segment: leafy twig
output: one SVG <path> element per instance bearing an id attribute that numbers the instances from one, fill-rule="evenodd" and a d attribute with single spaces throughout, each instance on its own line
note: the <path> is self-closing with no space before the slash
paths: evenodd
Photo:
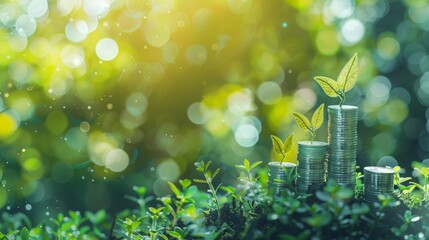
<path id="1" fill-rule="evenodd" d="M 205 179 L 194 179 L 194 182 L 207 184 L 209 188 L 208 192 L 210 192 L 213 197 L 213 200 L 216 206 L 217 210 L 218 219 L 217 219 L 219 224 L 220 222 L 221 216 L 219 198 L 218 200 L 217 194 L 217 190 L 219 186 L 215 189 L 212 182 L 212 179 L 219 173 L 220 169 L 218 167 L 213 173 L 207 169 L 210 167 L 211 161 L 209 161 L 206 163 L 203 161 L 199 162 L 196 162 L 195 165 L 197 167 L 196 170 L 202 173 Z"/>

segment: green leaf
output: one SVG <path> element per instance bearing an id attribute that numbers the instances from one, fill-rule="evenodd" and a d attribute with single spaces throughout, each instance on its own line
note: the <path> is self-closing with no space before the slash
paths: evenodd
<path id="1" fill-rule="evenodd" d="M 216 169 L 215 171 L 211 176 L 212 179 L 219 173 L 220 169 L 221 168 Z"/>
<path id="2" fill-rule="evenodd" d="M 274 149 L 277 154 L 283 154 L 283 150 L 284 148 L 283 143 L 281 139 L 274 135 L 271 135 L 271 138 Z"/>
<path id="3" fill-rule="evenodd" d="M 262 163 L 262 161 L 258 161 L 256 162 L 252 164 L 251 163 L 250 169 L 252 169 L 256 167 Z"/>
<path id="4" fill-rule="evenodd" d="M 242 170 L 247 170 L 247 168 L 243 165 L 235 165 L 236 168 Z"/>
<path id="5" fill-rule="evenodd" d="M 18 230 L 15 230 L 11 231 L 6 234 L 6 238 L 14 235 L 19 233 L 19 231 Z"/>
<path id="6" fill-rule="evenodd" d="M 250 167 L 250 163 L 248 159 L 245 159 L 244 161 L 244 165 L 246 168 L 247 169 L 251 168 Z"/>
<path id="7" fill-rule="evenodd" d="M 411 182 L 409 183 L 415 186 L 421 190 L 424 191 L 424 187 L 418 183 L 414 182 Z"/>
<path id="8" fill-rule="evenodd" d="M 194 182 L 199 183 L 207 184 L 207 181 L 206 180 L 198 179 L 193 179 Z"/>
<path id="9" fill-rule="evenodd" d="M 420 167 L 422 168 L 415 168 L 415 170 L 416 170 L 426 178 L 429 177 L 429 168 L 425 167 Z"/>
<path id="10" fill-rule="evenodd" d="M 310 121 L 303 115 L 299 113 L 295 113 L 295 111 L 293 114 L 294 118 L 298 125 L 303 131 L 308 131 L 306 130 L 312 131 Z"/>
<path id="11" fill-rule="evenodd" d="M 341 71 L 337 80 L 337 83 L 340 88 L 343 92 L 347 92 L 353 88 L 357 80 L 358 76 L 358 55 L 355 53 L 352 57 L 346 64 Z"/>
<path id="12" fill-rule="evenodd" d="M 140 196 L 142 196 L 146 193 L 146 189 L 145 187 L 133 186 L 133 190 Z"/>
<path id="13" fill-rule="evenodd" d="M 198 190 L 199 189 L 195 186 L 192 186 L 188 188 L 185 192 L 185 198 L 191 198 L 197 194 Z"/>
<path id="14" fill-rule="evenodd" d="M 208 161 L 204 166 L 204 170 L 207 171 L 211 163 L 211 161 Z"/>
<path id="15" fill-rule="evenodd" d="M 330 97 L 337 97 L 341 95 L 340 92 L 340 88 L 335 80 L 332 79 L 327 77 L 320 76 L 316 76 L 314 79 L 320 86 L 325 93 Z"/>
<path id="16" fill-rule="evenodd" d="M 167 231 L 167 232 L 170 236 L 175 238 L 178 239 L 182 239 L 182 238 L 181 234 L 175 231 Z"/>
<path id="17" fill-rule="evenodd" d="M 323 123 L 324 119 L 324 104 L 321 104 L 316 110 L 312 116 L 311 121 L 312 127 L 313 125 L 313 130 L 320 128 Z"/>
<path id="18" fill-rule="evenodd" d="M 164 234 L 158 234 L 158 236 L 159 236 L 164 240 L 169 240 L 167 236 Z"/>
<path id="19" fill-rule="evenodd" d="M 184 180 L 179 180 L 179 182 L 181 185 L 183 189 L 185 189 L 190 186 L 192 182 L 188 179 L 182 179 Z"/>
<path id="20" fill-rule="evenodd" d="M 172 191 L 176 196 L 178 199 L 181 195 L 181 194 L 177 187 L 176 187 L 174 183 L 170 182 L 167 183 L 169 184 L 171 191 L 172 189 Z"/>
<path id="21" fill-rule="evenodd" d="M 285 141 L 283 145 L 284 145 L 284 153 L 288 153 L 290 150 L 292 146 L 294 136 L 293 132 Z"/>
<path id="22" fill-rule="evenodd" d="M 236 189 L 234 187 L 230 186 L 221 186 L 220 189 L 230 194 L 234 194 L 236 193 Z"/>
<path id="23" fill-rule="evenodd" d="M 30 237 L 30 235 L 28 230 L 25 226 L 21 231 L 21 239 L 24 240 L 28 240 Z"/>
<path id="24" fill-rule="evenodd" d="M 400 166 L 396 166 L 392 169 L 397 173 L 400 173 L 398 172 L 402 169 L 401 168 Z"/>

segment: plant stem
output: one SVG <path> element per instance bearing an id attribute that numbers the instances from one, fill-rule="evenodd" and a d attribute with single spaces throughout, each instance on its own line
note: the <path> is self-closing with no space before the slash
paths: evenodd
<path id="1" fill-rule="evenodd" d="M 425 177 L 425 179 L 424 184 L 425 182 L 424 191 L 424 199 L 425 201 L 429 200 L 429 191 L 428 187 L 429 181 L 429 177 Z"/>
<path id="2" fill-rule="evenodd" d="M 312 136 L 311 140 L 311 144 L 313 144 L 313 142 L 316 136 L 314 129 L 312 132 L 311 130 L 311 136 Z"/>
<path id="3" fill-rule="evenodd" d="M 340 96 L 339 94 L 340 100 L 340 104 L 339 102 L 340 109 L 345 101 L 345 96 L 344 92 L 341 92 Z"/>
<path id="4" fill-rule="evenodd" d="M 248 181 L 251 182 L 251 175 L 250 170 L 247 170 L 248 177 Z"/>
<path id="5" fill-rule="evenodd" d="M 281 166 L 286 156 L 282 151 L 282 158 L 280 162 L 280 164 Z"/>
<path id="6" fill-rule="evenodd" d="M 178 218 L 177 216 L 180 210 L 181 210 L 184 203 L 184 198 L 182 198 L 179 203 L 177 207 L 175 215 L 177 215 L 172 217 L 174 217 L 172 225 L 173 229 L 176 226 Z"/>
<path id="7" fill-rule="evenodd" d="M 216 204 L 218 216 L 218 222 L 220 222 L 221 216 L 220 210 L 220 206 L 218 200 L 216 192 L 213 185 L 210 177 L 205 173 L 204 172 L 204 176 L 210 189 L 214 199 L 215 204 Z"/>

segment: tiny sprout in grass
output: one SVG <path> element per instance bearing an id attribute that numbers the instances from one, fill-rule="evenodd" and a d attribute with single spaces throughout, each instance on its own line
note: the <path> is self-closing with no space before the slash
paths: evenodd
<path id="1" fill-rule="evenodd" d="M 313 114 L 311 118 L 311 121 L 308 119 L 302 114 L 294 112 L 293 114 L 294 118 L 301 130 L 305 132 L 309 131 L 310 132 L 312 137 L 311 141 L 315 141 L 314 140 L 316 136 L 316 130 L 322 126 L 324 119 L 324 104 L 321 104 L 316 110 Z"/>
<path id="2" fill-rule="evenodd" d="M 282 164 L 284 160 L 286 156 L 286 155 L 290 150 L 292 146 L 294 134 L 292 133 L 284 142 L 278 137 L 274 135 L 271 135 L 271 138 L 273 146 L 274 149 L 277 154 L 282 156 L 281 162 Z"/>
<path id="3" fill-rule="evenodd" d="M 358 76 L 358 55 L 355 53 L 349 61 L 345 65 L 341 71 L 336 81 L 328 77 L 322 76 L 317 76 L 313 78 L 321 87 L 326 94 L 330 97 L 340 97 L 340 105 L 341 107 L 345 100 L 345 93 L 352 89 L 356 83 Z"/>

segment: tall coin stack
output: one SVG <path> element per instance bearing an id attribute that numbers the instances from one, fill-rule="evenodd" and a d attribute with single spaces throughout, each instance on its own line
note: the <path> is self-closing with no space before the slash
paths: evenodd
<path id="1" fill-rule="evenodd" d="M 370 166 L 364 168 L 364 193 L 363 197 L 365 201 L 369 204 L 372 210 L 376 210 L 376 205 L 379 201 L 378 196 L 381 195 L 390 195 L 393 193 L 394 181 L 394 170 L 383 167 Z"/>
<path id="2" fill-rule="evenodd" d="M 327 160 L 327 151 L 328 145 L 326 142 L 312 141 L 314 142 L 306 141 L 298 142 L 298 166 L 297 170 L 298 174 L 297 183 L 297 189 L 299 193 L 312 193 L 317 190 L 322 189 L 324 185 L 326 180 Z"/>
<path id="3" fill-rule="evenodd" d="M 279 195 L 287 189 L 290 189 L 294 187 L 296 178 L 296 164 L 287 162 L 279 163 L 281 162 L 268 162 L 269 169 L 268 176 L 268 188 L 271 194 Z"/>
<path id="4" fill-rule="evenodd" d="M 344 105 L 342 106 L 334 105 L 328 107 L 328 141 L 329 145 L 328 150 L 328 180 L 330 179 L 334 180 L 337 184 L 347 187 L 354 191 L 356 183 L 356 166 L 357 144 L 357 133 L 358 111 L 358 107 L 354 106 L 348 106 Z"/>

